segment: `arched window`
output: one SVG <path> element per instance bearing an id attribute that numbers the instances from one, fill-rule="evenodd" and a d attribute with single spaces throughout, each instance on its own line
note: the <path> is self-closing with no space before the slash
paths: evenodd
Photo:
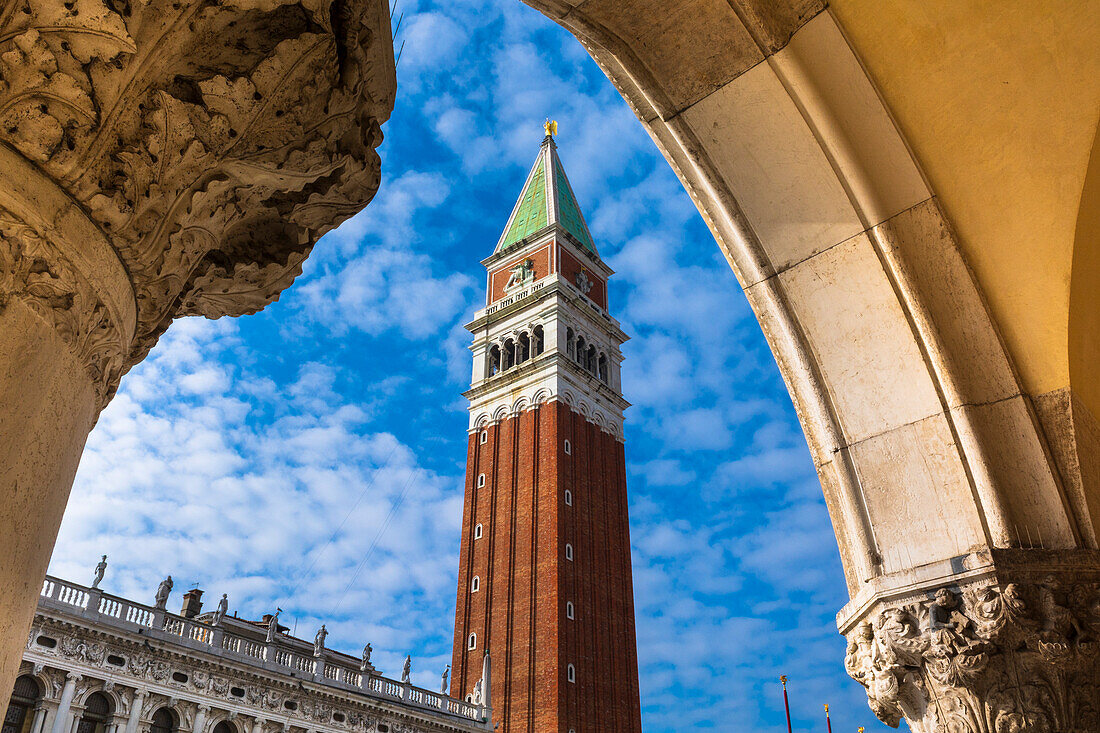
<path id="1" fill-rule="evenodd" d="M 485 486 L 486 480 L 485 473 L 478 474 L 477 483 L 477 487 L 480 488 Z"/>
<path id="2" fill-rule="evenodd" d="M 574 620 L 574 605 L 571 601 L 566 603 L 566 618 L 570 620 Z"/>
<path id="3" fill-rule="evenodd" d="M 608 383 L 608 371 L 607 369 L 608 363 L 606 355 L 601 353 L 598 360 L 598 377 L 603 383 Z"/>
<path id="4" fill-rule="evenodd" d="M 575 668 L 573 664 L 568 664 L 567 669 L 567 681 L 571 683 L 576 683 L 576 672 Z"/>
<path id="5" fill-rule="evenodd" d="M 481 523 L 478 523 L 475 527 L 473 536 L 475 540 L 482 538 L 483 534 L 483 527 Z"/>
<path id="6" fill-rule="evenodd" d="M 502 369 L 506 370 L 515 365 L 515 351 L 516 349 L 514 340 L 508 339 L 504 342 L 503 351 L 503 360 Z"/>
<path id="7" fill-rule="evenodd" d="M 529 359 L 531 354 L 530 341 L 530 336 L 525 332 L 519 335 L 517 346 L 517 356 L 516 363 L 519 364 L 523 363 Z"/>
<path id="8" fill-rule="evenodd" d="M 582 336 L 578 336 L 576 343 L 576 362 L 583 366 L 583 362 L 585 357 L 586 348 L 586 344 L 585 340 Z"/>
<path id="9" fill-rule="evenodd" d="M 543 328 L 540 324 L 533 329 L 533 355 L 537 356 L 543 353 L 544 347 L 544 333 Z"/>
<path id="10" fill-rule="evenodd" d="M 467 645 L 468 650 L 472 650 L 476 649 L 477 645 L 477 638 L 476 633 L 470 633 L 468 640 L 468 647 Z"/>
<path id="11" fill-rule="evenodd" d="M 565 546 L 565 557 L 567 561 L 573 561 L 573 548 L 571 544 L 567 543 Z"/>
<path id="12" fill-rule="evenodd" d="M 501 350 L 499 345 L 494 344 L 489 348 L 488 369 L 488 376 L 493 376 L 501 371 Z"/>
<path id="13" fill-rule="evenodd" d="M 223 720 L 218 723 L 214 728 L 213 733 L 238 733 L 236 727 L 230 722 Z"/>
<path id="14" fill-rule="evenodd" d="M 480 588 L 480 580 L 479 576 L 474 576 L 471 582 L 471 592 L 478 592 Z"/>
<path id="15" fill-rule="evenodd" d="M 111 703 L 108 697 L 102 693 L 96 692 L 89 696 L 84 705 L 84 711 L 76 729 L 76 733 L 104 733 L 112 711 Z"/>
<path id="16" fill-rule="evenodd" d="M 589 345 L 586 355 L 584 367 L 591 373 L 595 374 L 596 370 L 596 347 L 593 345 Z"/>
<path id="17" fill-rule="evenodd" d="M 575 335 L 572 328 L 567 328 L 566 337 L 567 355 L 569 359 L 575 359 Z"/>
<path id="18" fill-rule="evenodd" d="M 572 494 L 571 490 L 567 489 L 564 492 L 564 498 L 566 506 L 572 506 L 573 501 L 572 500 Z"/>
<path id="19" fill-rule="evenodd" d="M 32 712 L 41 696 L 41 690 L 37 681 L 29 675 L 22 675 L 17 678 L 4 720 L 3 727 L 3 733 L 22 733 L 29 729 L 33 717 Z"/>
<path id="20" fill-rule="evenodd" d="M 150 729 L 150 733 L 175 733 L 178 729 L 178 722 L 177 717 L 174 711 L 166 707 L 161 707 L 154 713 Z"/>
<path id="21" fill-rule="evenodd" d="M 487 431 L 480 431 L 479 442 L 481 445 L 487 443 L 488 437 Z"/>
<path id="22" fill-rule="evenodd" d="M 571 443 L 567 438 L 564 442 L 564 451 L 566 455 L 571 455 Z"/>

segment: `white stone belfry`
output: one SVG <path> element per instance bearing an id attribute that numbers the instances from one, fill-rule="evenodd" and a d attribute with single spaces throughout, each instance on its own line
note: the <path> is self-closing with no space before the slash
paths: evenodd
<path id="1" fill-rule="evenodd" d="M 481 262 L 488 270 L 487 303 L 466 327 L 474 334 L 472 385 L 465 395 L 470 401 L 470 431 L 475 431 L 542 403 L 561 400 L 622 441 L 623 412 L 629 405 L 621 395 L 620 367 L 622 359 L 621 346 L 628 337 L 607 310 L 607 280 L 614 272 L 600 259 L 556 151 L 554 139 L 547 135 L 493 255 Z"/>

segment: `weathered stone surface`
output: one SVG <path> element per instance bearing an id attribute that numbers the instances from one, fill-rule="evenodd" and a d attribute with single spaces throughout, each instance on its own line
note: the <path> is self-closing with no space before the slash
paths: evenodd
<path id="1" fill-rule="evenodd" d="M 849 630 L 845 666 L 851 676 L 866 687 L 870 706 L 881 720 L 897 728 L 903 716 L 916 733 L 945 731 L 1002 732 L 1031 731 L 1094 731 L 1100 728 L 1100 580 L 1094 552 L 1073 556 L 1027 551 L 997 552 L 997 573 L 945 584 L 937 588 L 884 603 Z"/>
<path id="2" fill-rule="evenodd" d="M 239 315 L 260 310 L 293 281 L 316 239 L 369 202 L 379 183 L 379 126 L 392 108 L 395 85 L 387 6 L 372 0 L 234 0 L 227 2 L 10 0 L 0 4 L 0 127 L 4 144 L 0 159 L 0 196 L 5 292 L 48 310 L 93 377 L 100 407 L 110 398 L 122 373 L 145 355 L 174 317 Z M 61 214 L 77 208 L 110 247 L 97 258 L 82 257 L 83 240 L 55 236 Z M 31 284 L 9 262 L 25 256 L 36 262 Z M 59 200 L 52 210 L 41 211 L 41 197 Z"/>

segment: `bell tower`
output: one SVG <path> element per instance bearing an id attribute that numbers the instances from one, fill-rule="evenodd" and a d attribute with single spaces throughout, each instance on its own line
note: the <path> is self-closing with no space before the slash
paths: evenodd
<path id="1" fill-rule="evenodd" d="M 600 258 L 557 154 L 555 124 L 548 122 L 539 153 L 494 251 L 482 264 L 488 269 L 486 305 L 466 327 L 474 336 L 468 451 L 453 657 L 452 696 L 477 696 L 485 653 L 491 655 L 493 719 L 504 733 L 619 731 L 633 733 L 641 729 L 623 438 L 623 411 L 628 405 L 620 393 L 620 345 L 628 338 L 608 311 L 607 281 L 613 272 Z"/>

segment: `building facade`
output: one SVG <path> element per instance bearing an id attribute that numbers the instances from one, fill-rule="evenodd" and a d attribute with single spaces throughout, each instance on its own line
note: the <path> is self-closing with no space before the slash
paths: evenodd
<path id="1" fill-rule="evenodd" d="M 200 590 L 187 593 L 181 615 L 167 612 L 161 599 L 153 607 L 47 576 L 3 725 L 3 733 L 466 733 L 491 729 L 491 710 L 411 685 L 405 673 L 401 682 L 381 676 L 371 663 L 369 647 L 361 659 L 326 648 L 323 630 L 312 643 L 286 634 L 276 618 L 250 622 L 220 611 L 201 613 Z"/>
<path id="2" fill-rule="evenodd" d="M 640 716 L 623 438 L 623 400 L 620 380 L 621 344 L 628 338 L 608 311 L 607 281 L 613 273 L 600 258 L 559 159 L 549 122 L 546 137 L 493 255 L 482 262 L 488 269 L 486 306 L 467 327 L 474 334 L 467 471 L 453 657 L 452 696 L 477 702 L 490 693 L 495 717 L 504 732 L 640 731 Z M 494 670 L 490 690 L 478 690 L 483 654 L 491 655 Z"/>

